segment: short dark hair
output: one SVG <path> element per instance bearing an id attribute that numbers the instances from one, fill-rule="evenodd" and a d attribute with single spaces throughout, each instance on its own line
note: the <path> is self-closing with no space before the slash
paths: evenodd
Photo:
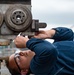
<path id="1" fill-rule="evenodd" d="M 18 70 L 12 69 L 9 67 L 9 57 L 7 57 L 5 61 L 6 66 L 11 74 L 12 75 L 21 75 L 20 72 L 16 71 Z M 32 74 L 31 70 L 29 68 L 29 72 L 26 74 L 28 75 Z"/>
<path id="2" fill-rule="evenodd" d="M 9 58 L 8 56 L 5 60 L 5 62 L 6 66 L 11 74 L 12 75 L 21 75 L 20 72 L 16 71 L 18 70 L 12 69 L 9 67 Z"/>

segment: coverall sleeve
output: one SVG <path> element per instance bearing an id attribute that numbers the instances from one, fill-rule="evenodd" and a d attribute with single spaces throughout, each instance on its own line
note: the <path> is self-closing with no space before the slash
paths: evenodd
<path id="1" fill-rule="evenodd" d="M 55 42 L 60 41 L 73 41 L 73 31 L 71 29 L 63 27 L 56 27 L 58 28 L 52 28 L 57 31 L 56 32 L 54 36 L 51 38 L 54 39 Z"/>
<path id="2" fill-rule="evenodd" d="M 34 57 L 31 62 L 31 66 L 30 66 L 32 71 L 34 72 L 32 73 L 39 74 L 49 72 L 47 71 L 50 70 L 56 61 L 58 53 L 54 45 L 53 45 L 49 42 L 44 40 L 35 38 L 31 38 L 26 44 L 27 48 L 28 48 L 33 51 L 34 51 L 36 55 Z M 45 74 L 43 74 L 43 75 L 44 75 Z"/>

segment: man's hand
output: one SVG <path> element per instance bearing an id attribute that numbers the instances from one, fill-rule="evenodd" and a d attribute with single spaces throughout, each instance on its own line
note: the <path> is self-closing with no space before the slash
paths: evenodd
<path id="1" fill-rule="evenodd" d="M 55 32 L 55 30 L 51 29 L 52 30 L 48 30 L 44 31 L 42 30 L 36 33 L 34 37 L 36 38 L 45 39 L 50 39 L 54 36 Z"/>
<path id="2" fill-rule="evenodd" d="M 26 48 L 26 42 L 30 39 L 28 37 L 18 36 L 17 36 L 14 41 L 14 42 L 16 46 L 16 47 L 21 48 Z"/>
<path id="3" fill-rule="evenodd" d="M 35 33 L 34 37 L 37 38 L 43 39 L 47 38 L 48 35 L 47 35 L 46 31 L 41 30 L 41 31 Z"/>

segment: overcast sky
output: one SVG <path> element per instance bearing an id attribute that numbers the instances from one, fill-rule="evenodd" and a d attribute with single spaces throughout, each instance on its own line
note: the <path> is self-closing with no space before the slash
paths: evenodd
<path id="1" fill-rule="evenodd" d="M 32 14 L 34 19 L 39 19 L 41 21 L 45 22 L 49 25 L 52 25 L 50 24 L 55 25 L 71 25 L 73 27 L 72 25 L 74 24 L 74 0 L 32 0 Z"/>

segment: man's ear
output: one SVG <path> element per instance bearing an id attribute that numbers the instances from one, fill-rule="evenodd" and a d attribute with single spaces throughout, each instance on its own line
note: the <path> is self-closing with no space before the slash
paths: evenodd
<path id="1" fill-rule="evenodd" d="M 20 52 L 19 55 L 23 56 L 25 54 L 22 52 Z"/>
<path id="2" fill-rule="evenodd" d="M 24 70 L 21 70 L 21 75 L 26 75 L 28 73 L 28 69 Z"/>

